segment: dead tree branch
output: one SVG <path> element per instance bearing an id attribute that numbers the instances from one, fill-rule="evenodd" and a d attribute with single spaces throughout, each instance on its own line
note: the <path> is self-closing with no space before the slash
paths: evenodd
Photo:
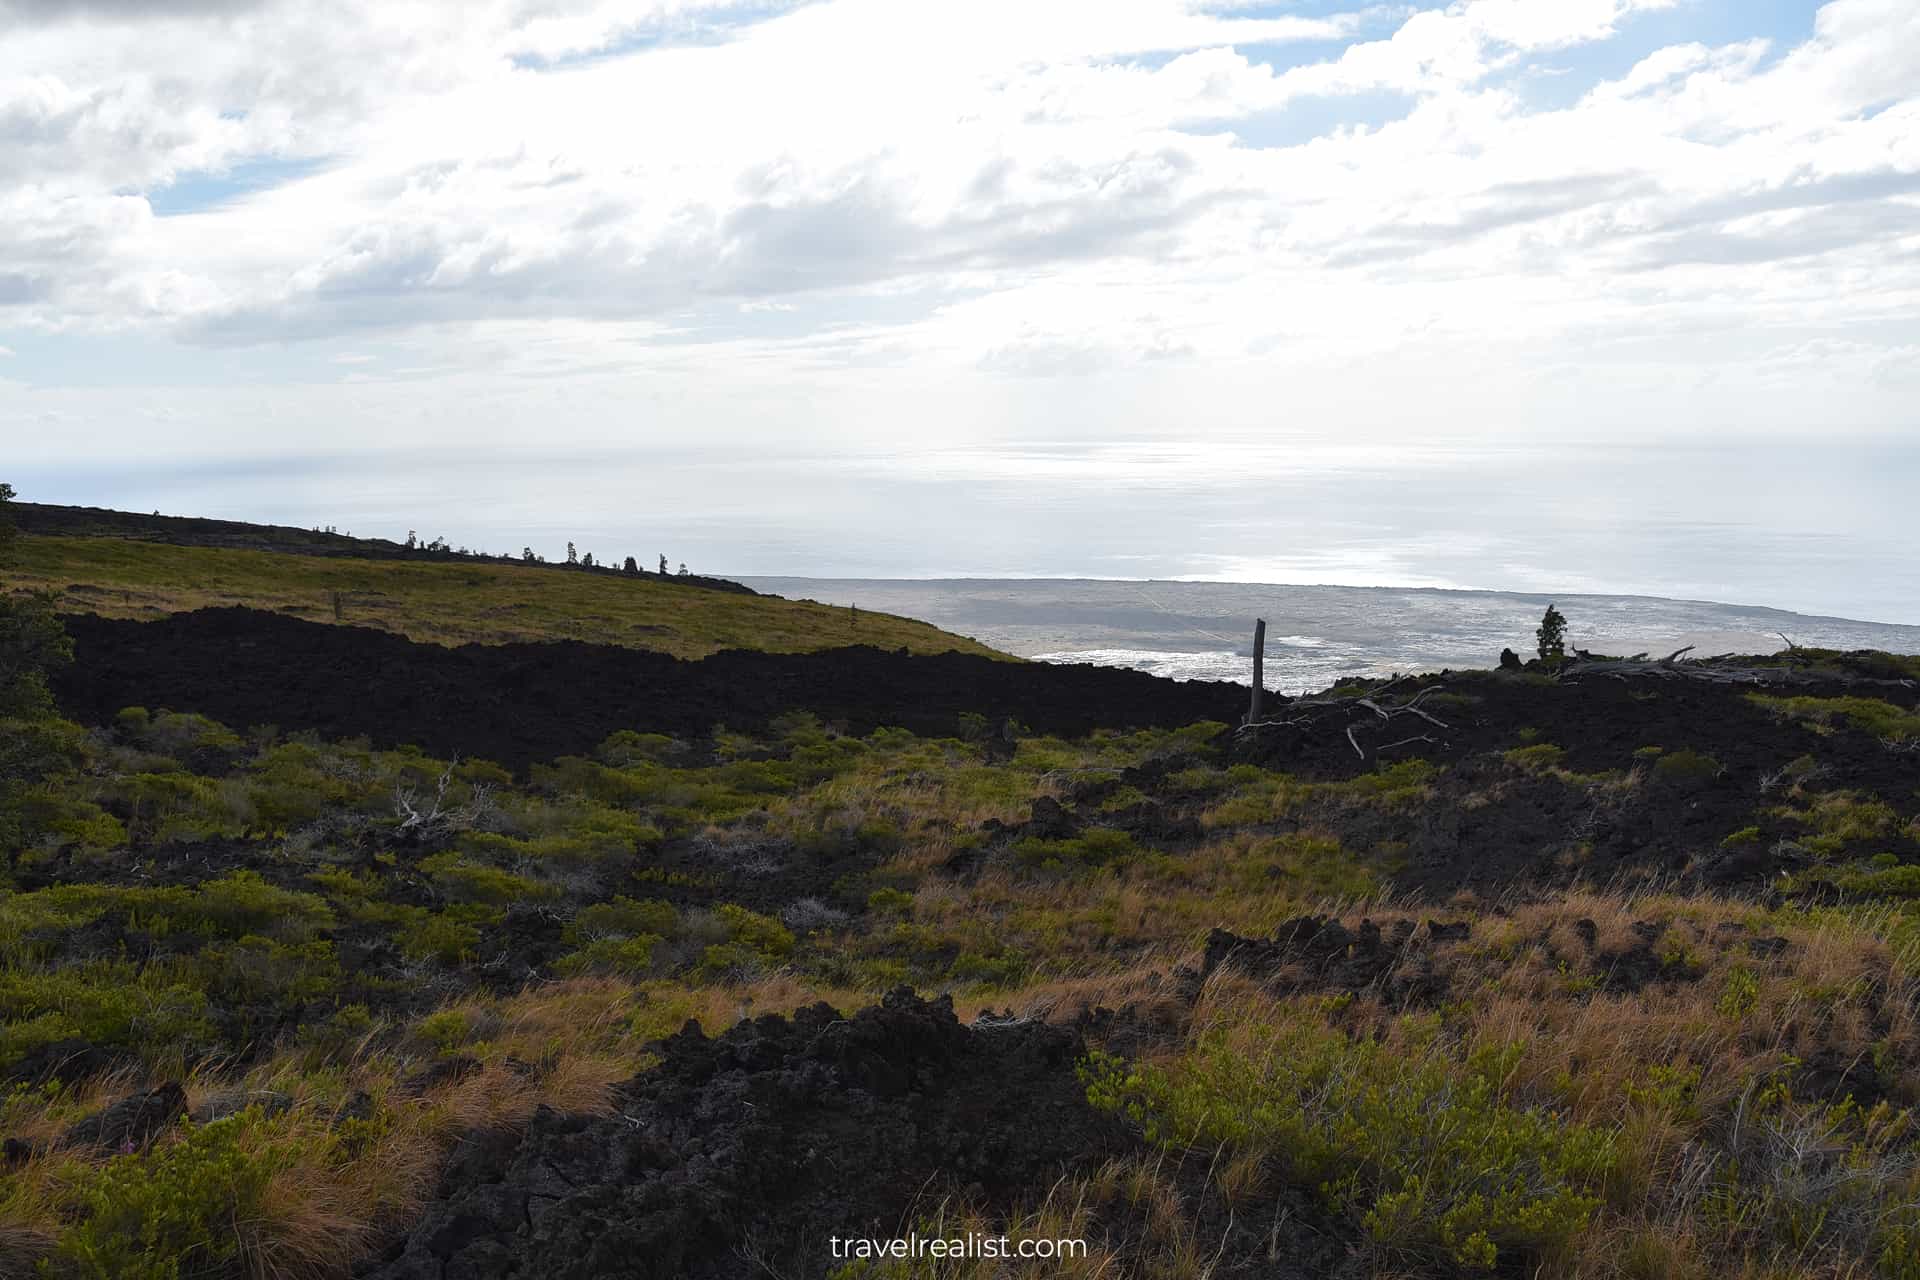
<path id="1" fill-rule="evenodd" d="M 465 805 L 452 804 L 448 793 L 458 763 L 457 759 L 447 765 L 439 777 L 430 804 L 424 804 L 416 789 L 397 786 L 395 792 L 395 809 L 401 820 L 396 830 L 415 838 L 447 831 L 471 828 L 491 802 L 491 790 L 484 785 L 474 787 Z"/>
<path id="2" fill-rule="evenodd" d="M 1285 715 L 1241 725 L 1235 732 L 1236 741 L 1247 748 L 1275 747 L 1283 742 L 1329 734 L 1344 739 L 1363 762 L 1376 758 L 1379 752 L 1422 742 L 1444 745 L 1444 739 L 1431 734 L 1404 736 L 1377 746 L 1370 741 L 1405 716 L 1413 716 L 1443 731 L 1450 726 L 1420 704 L 1442 687 L 1438 684 L 1426 687 L 1404 701 L 1394 703 L 1386 695 L 1410 677 L 1397 676 L 1359 694 L 1301 699 L 1286 705 Z"/>

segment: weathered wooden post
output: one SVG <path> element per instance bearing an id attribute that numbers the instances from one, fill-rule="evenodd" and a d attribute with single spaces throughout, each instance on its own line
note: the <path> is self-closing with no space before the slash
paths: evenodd
<path id="1" fill-rule="evenodd" d="M 1266 624 L 1265 619 L 1256 619 L 1253 643 L 1253 666 L 1250 708 L 1247 717 L 1248 725 L 1257 722 L 1260 716 L 1263 687 L 1263 673 L 1264 643 Z"/>

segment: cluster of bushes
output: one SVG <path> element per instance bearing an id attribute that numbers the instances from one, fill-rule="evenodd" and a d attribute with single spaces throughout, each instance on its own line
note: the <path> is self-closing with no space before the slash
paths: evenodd
<path id="1" fill-rule="evenodd" d="M 1272 1163 L 1287 1181 L 1318 1193 L 1385 1251 L 1438 1256 L 1470 1270 L 1491 1270 L 1506 1256 L 1560 1252 L 1594 1215 L 1614 1158 L 1613 1135 L 1517 1102 L 1509 1085 L 1517 1048 L 1479 1044 L 1457 1054 L 1430 1043 L 1413 1052 L 1306 1023 L 1245 1026 L 1238 1035 L 1214 1032 L 1171 1065 L 1137 1067 L 1097 1052 L 1084 1069 L 1090 1102 L 1125 1114 L 1142 1127 L 1149 1140 L 1178 1149 L 1199 1143 Z"/>

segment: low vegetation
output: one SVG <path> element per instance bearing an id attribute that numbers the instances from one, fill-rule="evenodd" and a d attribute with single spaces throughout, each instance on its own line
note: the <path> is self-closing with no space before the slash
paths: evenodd
<path id="1" fill-rule="evenodd" d="M 60 610 L 143 619 L 207 607 L 246 606 L 309 620 L 383 629 L 420 641 L 442 644 L 585 640 L 696 658 L 730 647 L 796 653 L 856 643 L 923 653 L 958 651 L 1001 657 L 986 646 L 917 621 L 882 613 L 685 586 L 659 579 L 502 563 L 375 560 L 169 544 L 110 537 L 21 536 L 12 547 L 13 563 L 0 568 L 0 592 L 51 592 Z"/>
<path id="2" fill-rule="evenodd" d="M 15 595 L 0 616 L 4 876 L 0 892 L 0 1274 L 99 1277 L 344 1277 L 422 1220 L 457 1154 L 555 1115 L 617 1118 L 690 1019 L 715 1034 L 824 1001 L 849 1014 L 902 985 L 950 995 L 962 1019 L 1075 1027 L 1074 1104 L 1121 1136 L 1010 1195 L 933 1182 L 915 1193 L 902 1229 L 1086 1239 L 1089 1253 L 1031 1274 L 1188 1278 L 1284 1256 L 1331 1257 L 1329 1275 L 1920 1278 L 1920 803 L 1905 748 L 1910 695 L 1726 699 L 1761 727 L 1648 713 L 1646 739 L 1491 709 L 1555 694 L 1530 676 L 1471 675 L 1425 705 L 1480 732 L 1479 747 L 1441 759 L 1251 758 L 1224 725 L 1005 742 L 965 719 L 949 734 L 845 733 L 809 714 L 690 738 L 631 731 L 517 774 L 487 762 L 217 722 L 186 708 L 128 707 L 102 726 L 63 721 L 46 695 L 44 672 L 65 658 L 50 599 Z M 835 1263 L 814 1255 L 787 1275 L 996 1277 L 988 1260 Z"/>
<path id="3" fill-rule="evenodd" d="M 1178 992 L 1213 928 L 1256 939 L 1304 912 L 1331 908 L 1350 925 L 1399 912 L 1389 888 L 1409 831 L 1446 792 L 1450 771 L 1418 760 L 1325 782 L 1230 760 L 1221 727 L 1021 742 L 1012 761 L 987 765 L 974 743 L 884 731 L 856 739 L 797 715 L 760 737 L 721 732 L 700 743 L 630 732 L 517 780 L 489 764 L 234 729 L 189 713 L 132 708 L 99 731 L 42 719 L 50 761 L 17 792 L 9 891 L 0 897 L 0 1061 L 17 1073 L 3 1126 L 27 1154 L 5 1173 L 0 1242 L 75 1275 L 337 1274 L 430 1193 L 440 1151 L 477 1124 L 518 1124 L 540 1105 L 595 1112 L 688 1016 L 712 1026 L 825 998 L 852 1008 L 901 982 L 1059 1018 L 1098 1005 L 1156 1011 L 1159 1035 L 1083 1062 L 1087 1096 L 1175 1155 L 1204 1152 L 1216 1195 L 1235 1201 L 1296 1187 L 1384 1262 L 1419 1273 L 1499 1269 L 1516 1257 L 1556 1275 L 1598 1275 L 1625 1256 L 1644 1274 L 1904 1274 L 1913 1264 L 1915 1177 L 1907 1108 L 1920 1101 L 1909 865 L 1912 803 L 1787 782 L 1724 837 L 1737 849 L 1780 822 L 1828 844 L 1803 876 L 1844 897 L 1766 900 L 1642 887 L 1537 892 L 1521 902 L 1461 896 L 1444 908 L 1464 937 L 1359 980 L 1300 972 L 1274 982 L 1220 967 Z M 152 1143 L 105 1151 L 59 1140 L 108 1101 L 171 1079 L 184 1084 L 183 1115 Z M 1512 775 L 1574 789 L 1598 785 L 1534 742 L 1505 752 Z M 1122 1271 L 1182 1256 L 1174 1235 L 1115 1254 Z M 64 1055 L 95 1055 L 96 1072 L 29 1074 Z"/>

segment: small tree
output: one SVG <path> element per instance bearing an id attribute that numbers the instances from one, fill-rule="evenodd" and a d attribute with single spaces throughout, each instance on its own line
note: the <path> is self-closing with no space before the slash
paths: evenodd
<path id="1" fill-rule="evenodd" d="M 580 562 L 583 567 L 589 568 L 594 567 L 595 563 L 592 553 L 588 552 L 582 556 Z"/>
<path id="2" fill-rule="evenodd" d="M 523 547 L 522 558 L 523 562 L 528 563 L 532 563 L 536 561 L 536 555 L 530 546 Z"/>
<path id="3" fill-rule="evenodd" d="M 638 575 L 640 571 L 636 559 L 630 555 L 625 558 L 623 568 L 623 572 L 628 575 Z"/>
<path id="4" fill-rule="evenodd" d="M 569 565 L 577 565 L 579 562 L 579 557 L 574 543 L 570 540 L 567 544 L 566 561 Z"/>
<path id="5" fill-rule="evenodd" d="M 666 555 L 660 554 L 658 561 L 658 571 L 663 576 L 668 575 L 668 561 Z"/>
<path id="6" fill-rule="evenodd" d="M 10 484 L 0 483 L 0 548 L 9 543 L 17 536 L 17 529 L 11 517 L 8 507 L 17 494 Z"/>
<path id="7" fill-rule="evenodd" d="M 1550 603 L 1536 632 L 1538 654 L 1543 661 L 1557 663 L 1565 658 L 1565 636 L 1566 620 L 1555 605 Z"/>

